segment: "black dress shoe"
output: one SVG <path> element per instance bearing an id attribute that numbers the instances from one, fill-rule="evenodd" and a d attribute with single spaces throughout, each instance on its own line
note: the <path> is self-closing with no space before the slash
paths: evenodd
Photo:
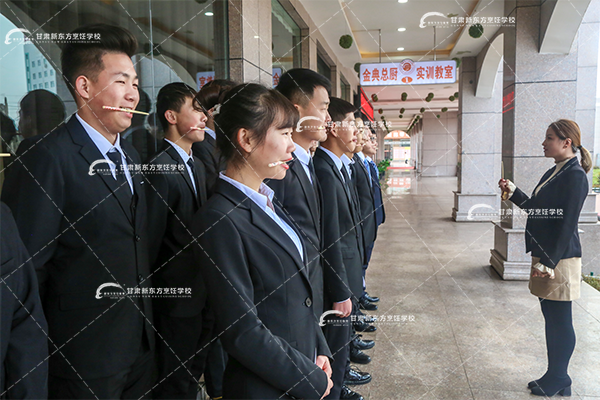
<path id="1" fill-rule="evenodd" d="M 380 300 L 380 298 L 375 296 L 370 296 L 366 291 L 365 294 L 362 296 L 365 298 L 370 302 L 372 303 L 379 302 Z"/>
<path id="2" fill-rule="evenodd" d="M 356 348 L 360 350 L 367 350 L 373 348 L 375 344 L 374 340 L 363 340 L 361 335 L 356 334 L 358 335 L 354 335 L 351 345 L 354 348 Z"/>
<path id="3" fill-rule="evenodd" d="M 370 301 L 363 297 L 362 296 L 359 300 L 359 304 L 362 309 L 370 311 L 374 311 L 378 309 L 377 305 L 374 304 L 370 302 Z"/>
<path id="4" fill-rule="evenodd" d="M 340 399 L 361 400 L 365 399 L 358 393 L 351 390 L 351 389 L 344 385 L 342 388 L 341 392 Z"/>
<path id="5" fill-rule="evenodd" d="M 356 331 L 363 332 L 371 333 L 376 331 L 376 327 L 367 323 L 363 321 L 359 321 L 354 323 L 354 327 Z"/>
<path id="6" fill-rule="evenodd" d="M 364 353 L 360 350 L 352 346 L 350 352 L 350 361 L 357 364 L 367 364 L 371 362 L 371 357 Z"/>
<path id="7" fill-rule="evenodd" d="M 369 383 L 372 379 L 371 374 L 360 371 L 357 367 L 352 367 L 346 374 L 344 380 L 344 385 L 360 385 Z"/>

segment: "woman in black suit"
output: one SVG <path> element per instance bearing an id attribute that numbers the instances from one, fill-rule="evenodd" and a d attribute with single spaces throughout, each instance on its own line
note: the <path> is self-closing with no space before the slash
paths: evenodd
<path id="1" fill-rule="evenodd" d="M 576 340 L 572 320 L 572 301 L 580 297 L 581 265 L 581 245 L 578 233 L 578 220 L 583 204 L 588 193 L 588 180 L 586 175 L 591 168 L 591 155 L 581 144 L 581 131 L 574 121 L 562 119 L 551 124 L 547 130 L 543 145 L 545 157 L 554 158 L 556 165 L 545 173 L 530 198 L 508 180 L 500 179 L 499 186 L 510 200 L 528 213 L 526 228 L 526 249 L 532 253 L 532 266 L 529 286 L 531 293 L 539 298 L 545 322 L 548 363 L 547 372 L 539 379 L 530 382 L 528 386 L 534 395 L 545 396 L 552 396 L 556 394 L 567 396 L 571 394 L 571 379 L 567 373 L 569 361 L 574 350 Z M 577 150 L 581 151 L 581 165 L 576 156 Z"/>
<path id="2" fill-rule="evenodd" d="M 312 309 L 312 292 L 307 271 L 305 246 L 292 223 L 272 201 L 273 191 L 262 182 L 267 178 L 283 179 L 288 168 L 284 161 L 291 160 L 294 147 L 291 137 L 292 128 L 298 120 L 298 113 L 291 103 L 279 93 L 256 84 L 244 84 L 231 89 L 216 112 L 217 145 L 227 161 L 227 170 L 219 175 L 214 194 L 194 218 L 194 234 L 199 240 L 195 249 L 208 291 L 208 299 L 216 317 L 216 332 L 229 356 L 223 383 L 224 397 L 230 399 L 269 399 L 288 398 L 319 399 L 327 395 L 332 385 L 329 359 L 331 355 Z"/>

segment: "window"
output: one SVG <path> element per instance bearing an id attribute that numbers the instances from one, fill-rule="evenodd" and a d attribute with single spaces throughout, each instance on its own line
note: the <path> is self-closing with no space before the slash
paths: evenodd
<path id="1" fill-rule="evenodd" d="M 33 89 L 37 89 L 37 84 L 34 84 L 33 87 Z"/>
<path id="2" fill-rule="evenodd" d="M 330 67 L 327 63 L 321 56 L 322 55 L 317 54 L 317 72 L 323 75 L 329 79 L 331 79 L 331 69 Z"/>
<path id="3" fill-rule="evenodd" d="M 138 52 L 132 59 L 138 75 L 140 99 L 137 109 L 152 113 L 158 92 L 164 85 L 174 82 L 184 82 L 193 87 L 198 88 L 198 73 L 209 75 L 211 79 L 229 78 L 228 8 L 228 0 L 149 0 L 89 1 L 67 7 L 68 1 L 62 0 L 29 1 L 15 0 L 6 0 L 7 7 L 1 8 L 0 23 L 5 33 L 13 29 L 25 29 L 36 34 L 66 34 L 83 25 L 91 22 L 118 25 L 130 31 L 138 40 Z M 6 73 L 12 76 L 10 84 L 2 81 L 2 90 L 7 100 L 10 119 L 18 122 L 21 100 L 29 90 L 46 88 L 57 95 L 64 104 L 67 116 L 71 115 L 77 107 L 61 75 L 60 54 L 61 43 L 46 39 L 38 44 L 35 39 L 26 43 L 15 41 L 1 50 L 6 56 L 2 63 L 8 65 Z M 162 141 L 153 127 L 158 125 L 156 117 L 135 114 L 130 127 L 120 134 L 135 147 L 144 161 L 162 146 Z M 28 82 L 25 67 L 27 60 L 31 63 L 32 80 Z M 35 111 L 40 116 L 46 115 L 48 110 Z"/>
<path id="4" fill-rule="evenodd" d="M 342 75 L 340 76 L 341 92 L 341 98 L 349 102 L 354 102 L 351 98 L 351 88 L 350 84 L 348 84 L 344 76 Z"/>
<path id="5" fill-rule="evenodd" d="M 272 49 L 274 74 L 280 72 L 274 69 L 279 69 L 281 73 L 293 68 L 302 66 L 301 53 L 301 31 L 298 25 L 283 7 L 278 0 L 272 0 Z"/>

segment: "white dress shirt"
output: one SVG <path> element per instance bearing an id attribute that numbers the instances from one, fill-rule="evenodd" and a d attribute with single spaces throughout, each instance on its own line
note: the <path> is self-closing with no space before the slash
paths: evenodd
<path id="1" fill-rule="evenodd" d="M 164 140 L 170 144 L 178 153 L 182 159 L 184 163 L 189 176 L 190 176 L 193 185 L 194 191 L 197 195 L 197 191 L 195 179 L 192 171 L 188 163 L 188 159 L 189 161 L 191 158 L 193 163 L 193 158 L 192 154 L 193 154 L 190 150 L 190 154 L 186 154 L 185 152 L 180 146 L 173 142 L 165 138 Z"/>
<path id="2" fill-rule="evenodd" d="M 344 178 L 343 174 L 341 174 L 341 169 L 342 171 L 343 164 L 340 158 L 332 152 L 326 148 L 322 146 L 320 148 L 333 160 L 341 175 L 343 180 Z"/>
<path id="3" fill-rule="evenodd" d="M 115 170 L 116 166 L 110 159 L 107 154 L 115 149 L 120 153 L 126 179 L 130 187 L 131 193 L 134 194 L 132 180 L 127 161 L 123 151 L 120 145 L 120 134 L 118 134 L 114 145 L 109 142 L 105 137 L 94 128 L 86 122 L 76 113 L 75 116 L 81 124 L 88 135 L 105 159 L 107 160 L 110 167 L 113 178 L 116 178 Z"/>
<path id="4" fill-rule="evenodd" d="M 313 184 L 312 179 L 310 172 L 309 165 L 311 158 L 310 154 L 302 147 L 298 144 L 294 143 L 297 149 L 293 152 L 300 161 L 304 171 L 306 174 L 311 184 Z"/>

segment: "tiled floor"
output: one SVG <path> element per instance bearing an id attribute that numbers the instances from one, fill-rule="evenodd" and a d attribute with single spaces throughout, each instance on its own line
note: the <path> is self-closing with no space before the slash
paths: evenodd
<path id="1" fill-rule="evenodd" d="M 378 311 L 371 313 L 382 317 L 376 333 L 364 335 L 366 339 L 376 339 L 376 347 L 366 352 L 374 359 L 362 369 L 373 374 L 373 381 L 368 385 L 352 387 L 367 399 L 377 400 L 386 399 L 535 399 L 526 387 L 527 382 L 542 375 L 546 367 L 543 320 L 537 298 L 528 293 L 527 282 L 502 281 L 489 264 L 490 250 L 493 246 L 492 223 L 456 223 L 450 218 L 457 178 L 430 178 L 414 179 L 414 172 L 392 171 L 392 177 L 409 179 L 396 179 L 385 195 L 387 220 L 380 228 L 374 252 L 367 275 L 368 292 L 381 297 Z M 571 363 L 570 374 L 573 379 L 573 399 L 600 399 L 600 293 L 583 283 L 582 298 L 574 304 L 574 320 L 577 337 L 577 346 Z"/>

